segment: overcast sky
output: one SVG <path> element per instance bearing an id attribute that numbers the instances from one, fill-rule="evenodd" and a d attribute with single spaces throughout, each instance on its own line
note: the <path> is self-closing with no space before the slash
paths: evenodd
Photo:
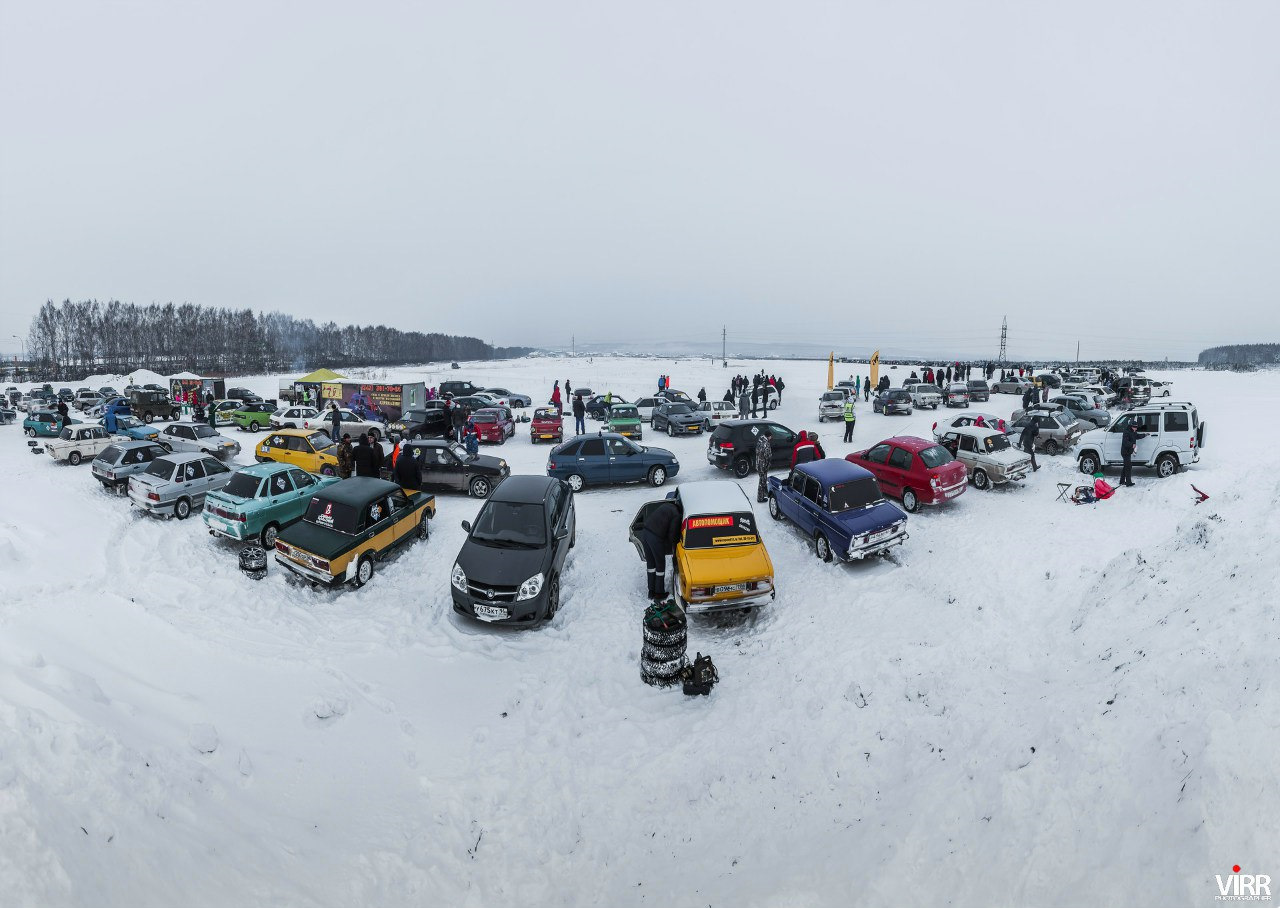
<path id="1" fill-rule="evenodd" d="M 994 356 L 1002 315 L 1010 317 L 1010 356 L 1091 356 L 1182 357 L 1213 343 L 1280 340 L 1280 2 L 1256 2 L 752 2 L 308 3 L 0 1 L 0 350 L 12 352 L 44 299 L 118 298 L 277 309 L 309 317 L 475 335 L 502 344 L 718 339 L 725 322 L 732 340 L 829 343 L 838 350 Z"/>

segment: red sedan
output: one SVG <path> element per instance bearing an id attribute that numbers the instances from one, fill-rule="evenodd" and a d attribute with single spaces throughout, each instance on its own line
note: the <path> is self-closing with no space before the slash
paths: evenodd
<path id="1" fill-rule="evenodd" d="M 868 470 L 876 477 L 885 494 L 901 499 L 905 511 L 916 512 L 920 505 L 935 505 L 959 496 L 967 487 L 967 469 L 944 448 L 935 442 L 912 436 L 901 436 L 887 439 L 869 449 L 847 455 L 846 460 Z"/>
<path id="2" fill-rule="evenodd" d="M 514 435 L 514 423 L 505 407 L 481 408 L 472 415 L 471 419 L 476 429 L 479 441 L 483 443 L 504 444 L 507 438 Z"/>

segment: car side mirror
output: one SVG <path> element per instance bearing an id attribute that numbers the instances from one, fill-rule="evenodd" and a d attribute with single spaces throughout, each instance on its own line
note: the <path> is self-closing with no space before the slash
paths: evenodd
<path id="1" fill-rule="evenodd" d="M 472 530 L 471 523 L 467 520 L 463 520 L 461 523 L 461 527 L 469 534 Z"/>

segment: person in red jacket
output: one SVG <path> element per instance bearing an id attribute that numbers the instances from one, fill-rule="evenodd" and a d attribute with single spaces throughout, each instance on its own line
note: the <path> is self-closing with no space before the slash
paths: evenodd
<path id="1" fill-rule="evenodd" d="M 563 414 L 561 391 L 558 380 L 555 383 L 551 397 L 551 404 L 556 407 L 558 414 L 562 416 Z"/>
<path id="2" fill-rule="evenodd" d="M 792 467 L 801 464 L 825 458 L 825 454 L 817 442 L 816 436 L 802 430 L 794 447 L 791 462 Z"/>

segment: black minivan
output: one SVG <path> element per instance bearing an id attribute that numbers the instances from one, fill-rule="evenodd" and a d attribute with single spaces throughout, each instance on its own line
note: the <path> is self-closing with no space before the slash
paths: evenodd
<path id="1" fill-rule="evenodd" d="M 462 525 L 468 534 L 451 572 L 451 588 L 454 612 L 494 624 L 531 625 L 552 619 L 560 606 L 560 578 L 567 555 L 576 542 L 576 518 L 573 495 L 565 481 L 551 477 L 519 475 L 506 478 L 492 493 L 477 516 L 474 526 L 465 520 Z"/>

